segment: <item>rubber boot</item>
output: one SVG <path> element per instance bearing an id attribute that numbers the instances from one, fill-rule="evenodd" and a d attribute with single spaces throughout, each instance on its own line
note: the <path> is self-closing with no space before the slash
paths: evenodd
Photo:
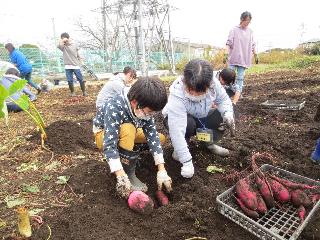
<path id="1" fill-rule="evenodd" d="M 228 149 L 222 147 L 215 144 L 217 142 L 212 142 L 214 143 L 210 143 L 206 144 L 207 149 L 213 153 L 219 156 L 225 157 L 229 155 L 230 153 Z"/>
<path id="2" fill-rule="evenodd" d="M 68 84 L 70 92 L 70 96 L 75 96 L 74 87 L 74 86 L 73 82 L 68 82 Z"/>
<path id="3" fill-rule="evenodd" d="M 81 82 L 80 85 L 83 95 L 84 96 L 88 96 L 87 92 L 86 91 L 85 82 Z"/>
<path id="4" fill-rule="evenodd" d="M 311 160 L 316 163 L 319 164 L 320 164 L 320 138 L 318 138 L 316 147 L 311 156 Z"/>
<path id="5" fill-rule="evenodd" d="M 125 150 L 120 147 L 119 148 L 119 153 L 121 161 L 123 168 L 127 175 L 132 186 L 132 191 L 138 191 L 147 192 L 148 189 L 146 184 L 145 184 L 138 179 L 135 172 L 139 154 L 139 152 L 135 151 L 129 151 Z"/>

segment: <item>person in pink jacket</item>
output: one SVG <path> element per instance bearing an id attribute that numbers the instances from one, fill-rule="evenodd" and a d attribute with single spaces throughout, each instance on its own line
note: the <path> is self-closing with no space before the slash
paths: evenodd
<path id="1" fill-rule="evenodd" d="M 252 17 L 250 12 L 246 11 L 241 14 L 240 19 L 240 24 L 236 26 L 230 31 L 226 44 L 226 54 L 223 62 L 228 62 L 229 67 L 237 72 L 235 87 L 236 91 L 232 101 L 234 105 L 237 103 L 241 95 L 244 80 L 245 70 L 251 66 L 251 61 L 254 54 L 256 63 L 258 63 L 257 55 L 255 49 L 255 44 L 253 36 L 253 31 L 247 26 L 250 24 Z"/>

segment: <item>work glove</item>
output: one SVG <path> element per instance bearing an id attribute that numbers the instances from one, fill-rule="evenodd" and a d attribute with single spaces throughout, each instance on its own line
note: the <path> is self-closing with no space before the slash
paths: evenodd
<path id="1" fill-rule="evenodd" d="M 190 160 L 184 163 L 182 163 L 181 171 L 181 175 L 186 178 L 190 178 L 193 177 L 194 173 L 194 168 L 193 163 L 191 158 Z"/>
<path id="2" fill-rule="evenodd" d="M 234 117 L 232 112 L 226 112 L 223 117 L 223 125 L 228 127 L 230 130 L 231 136 L 235 136 L 235 124 Z"/>
<path id="3" fill-rule="evenodd" d="M 223 57 L 223 64 L 226 64 L 228 60 L 228 55 L 226 52 Z"/>
<path id="4" fill-rule="evenodd" d="M 123 198 L 128 198 L 131 192 L 131 184 L 127 175 L 122 175 L 124 176 L 117 176 L 116 190 L 118 195 Z"/>
<path id="5" fill-rule="evenodd" d="M 255 63 L 258 64 L 259 62 L 259 58 L 257 54 L 254 54 Z"/>
<path id="6" fill-rule="evenodd" d="M 164 170 L 159 170 L 157 173 L 157 180 L 158 190 L 162 190 L 163 186 L 166 188 L 167 192 L 171 192 L 172 190 L 172 181 L 170 177 L 168 176 L 167 171 L 163 169 Z"/>

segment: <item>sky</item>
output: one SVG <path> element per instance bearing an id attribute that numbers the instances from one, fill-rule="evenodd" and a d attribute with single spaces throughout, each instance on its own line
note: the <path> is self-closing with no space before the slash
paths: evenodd
<path id="1" fill-rule="evenodd" d="M 199 0 L 195 1 L 187 0 L 169 0 L 170 4 L 177 8 L 171 11 L 170 17 L 172 36 L 177 39 L 199 43 L 205 43 L 220 47 L 224 47 L 230 29 L 239 24 L 240 14 L 244 11 L 250 11 L 253 17 L 249 27 L 253 30 L 257 45 L 257 50 L 260 52 L 270 48 L 294 48 L 302 41 L 320 37 L 320 17 L 319 13 L 320 5 L 319 0 L 306 0 L 302 1 L 276 0 L 261 1 L 255 0 L 231 0 L 227 1 Z M 80 33 L 76 31 L 75 20 L 80 17 L 93 21 L 101 17 L 100 13 L 92 11 L 101 7 L 101 0 L 80 1 L 76 0 L 9 0 L 5 0 L 1 2 L 0 15 L 0 43 L 11 42 L 18 45 L 25 43 L 33 43 L 49 49 L 54 47 L 54 32 L 58 38 L 62 32 L 69 32 L 71 36 L 81 37 Z"/>

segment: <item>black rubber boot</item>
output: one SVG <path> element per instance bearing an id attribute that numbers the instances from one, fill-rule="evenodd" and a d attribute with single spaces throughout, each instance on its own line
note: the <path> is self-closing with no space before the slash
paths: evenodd
<path id="1" fill-rule="evenodd" d="M 139 153 L 138 151 L 128 151 L 119 147 L 119 153 L 122 165 L 124 170 L 128 176 L 130 182 L 132 186 L 132 190 L 134 191 L 138 191 L 147 192 L 148 189 L 146 184 L 145 184 L 138 179 L 135 172 L 138 159 Z"/>
<path id="2" fill-rule="evenodd" d="M 68 82 L 68 84 L 70 92 L 70 96 L 75 96 L 74 87 L 74 86 L 73 82 Z"/>
<path id="3" fill-rule="evenodd" d="M 80 85 L 83 95 L 84 96 L 88 96 L 87 92 L 86 91 L 85 82 L 81 82 Z"/>

